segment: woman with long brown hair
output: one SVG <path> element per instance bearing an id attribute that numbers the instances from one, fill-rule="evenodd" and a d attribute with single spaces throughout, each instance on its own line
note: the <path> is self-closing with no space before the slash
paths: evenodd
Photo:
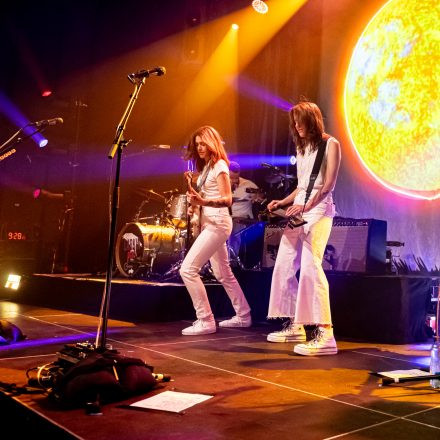
<path id="1" fill-rule="evenodd" d="M 286 216 L 291 217 L 302 216 L 305 224 L 292 228 L 286 227 L 281 240 L 276 260 L 272 279 L 268 318 L 288 318 L 283 329 L 269 334 L 266 339 L 271 342 L 303 342 L 307 340 L 304 325 L 316 325 L 316 331 L 311 341 L 294 346 L 294 352 L 303 355 L 329 355 L 337 353 L 337 347 L 333 334 L 329 297 L 329 285 L 322 267 L 322 261 L 329 236 L 335 211 L 332 194 L 337 178 L 341 157 L 340 143 L 324 131 L 324 124 L 321 112 L 316 104 L 302 100 L 289 111 L 290 128 L 297 150 L 297 163 L 298 185 L 294 191 L 282 200 L 274 200 L 268 204 L 268 210 L 275 210 L 286 206 Z M 315 181 L 308 201 L 306 201 L 306 192 L 320 144 L 326 147 L 319 173 Z M 295 275 L 300 267 L 299 282 Z"/>
<path id="2" fill-rule="evenodd" d="M 215 277 L 223 286 L 231 301 L 236 314 L 232 318 L 219 323 L 219 327 L 249 327 L 251 323 L 250 309 L 242 290 L 230 268 L 226 242 L 232 231 L 232 221 L 229 210 L 232 203 L 231 185 L 229 178 L 229 161 L 220 135 L 213 127 L 203 126 L 193 133 L 188 144 L 186 158 L 194 160 L 197 169 L 200 173 L 197 183 L 197 190 L 190 188 L 187 193 L 190 214 L 194 214 L 194 208 L 199 206 L 201 231 L 185 257 L 180 270 L 180 274 L 191 297 L 195 310 L 197 319 L 193 325 L 182 330 L 182 335 L 192 335 L 207 334 L 216 332 L 216 325 L 205 288 L 199 274 L 201 267 L 209 260 Z"/>

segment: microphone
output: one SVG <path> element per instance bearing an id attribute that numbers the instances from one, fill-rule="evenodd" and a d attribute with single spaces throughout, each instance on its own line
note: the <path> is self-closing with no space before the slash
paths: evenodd
<path id="1" fill-rule="evenodd" d="M 47 119 L 30 123 L 29 125 L 38 127 L 51 125 L 55 125 L 58 123 L 62 124 L 64 122 L 62 118 L 60 117 L 56 117 L 58 118 Z"/>
<path id="2" fill-rule="evenodd" d="M 167 70 L 163 67 L 159 66 L 152 69 L 143 69 L 133 73 L 128 74 L 128 79 L 132 82 L 136 79 L 141 79 L 156 75 L 157 76 L 161 76 L 165 74 Z"/>
<path id="3" fill-rule="evenodd" d="M 267 168 L 272 169 L 270 170 L 274 170 L 278 172 L 279 172 L 282 170 L 278 167 L 267 163 L 261 163 L 261 166 Z"/>

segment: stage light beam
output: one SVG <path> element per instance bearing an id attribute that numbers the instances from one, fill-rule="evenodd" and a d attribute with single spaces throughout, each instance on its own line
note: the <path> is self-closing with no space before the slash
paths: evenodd
<path id="1" fill-rule="evenodd" d="M 207 35 L 215 35 L 219 33 L 219 29 L 229 29 L 226 35 L 205 63 L 203 67 L 184 91 L 180 99 L 184 103 L 191 103 L 190 119 L 186 122 L 191 126 L 199 122 L 201 117 L 214 102 L 227 90 L 231 88 L 231 83 L 237 82 L 239 72 L 243 70 L 259 52 L 304 4 L 307 0 L 273 0 L 271 4 L 271 13 L 266 16 L 256 15 L 251 6 L 210 23 L 200 26 Z M 181 119 L 183 109 L 177 105 L 164 122 L 158 129 L 157 135 L 166 132 L 173 132 Z M 230 24 L 232 21 L 240 26 L 240 32 L 232 31 Z"/>

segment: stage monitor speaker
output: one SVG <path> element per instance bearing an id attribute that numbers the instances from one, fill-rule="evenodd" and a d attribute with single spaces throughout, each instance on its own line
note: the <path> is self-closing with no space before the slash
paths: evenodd
<path id="1" fill-rule="evenodd" d="M 330 271 L 380 274 L 385 273 L 386 261 L 386 241 L 387 225 L 386 221 L 373 219 L 357 219 L 334 217 L 333 226 L 325 252 L 323 262 L 323 268 Z M 262 262 L 262 268 L 270 268 L 274 266 L 279 244 L 284 228 L 276 225 L 267 225 L 265 229 Z"/>

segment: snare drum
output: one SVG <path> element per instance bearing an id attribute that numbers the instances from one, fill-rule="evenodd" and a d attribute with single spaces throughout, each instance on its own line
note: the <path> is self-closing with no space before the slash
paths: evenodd
<path id="1" fill-rule="evenodd" d="M 187 196 L 184 194 L 179 194 L 173 196 L 168 206 L 168 211 L 171 218 L 172 224 L 178 228 L 186 228 L 187 224 Z"/>
<path id="2" fill-rule="evenodd" d="M 166 261 L 166 264 L 171 264 L 177 258 L 184 247 L 184 243 L 180 233 L 177 229 L 171 226 L 153 225 L 142 223 L 128 223 L 122 229 L 118 236 L 116 246 L 116 265 L 123 276 L 130 277 L 134 275 L 139 267 L 151 263 L 152 258 L 158 265 L 161 260 Z"/>

